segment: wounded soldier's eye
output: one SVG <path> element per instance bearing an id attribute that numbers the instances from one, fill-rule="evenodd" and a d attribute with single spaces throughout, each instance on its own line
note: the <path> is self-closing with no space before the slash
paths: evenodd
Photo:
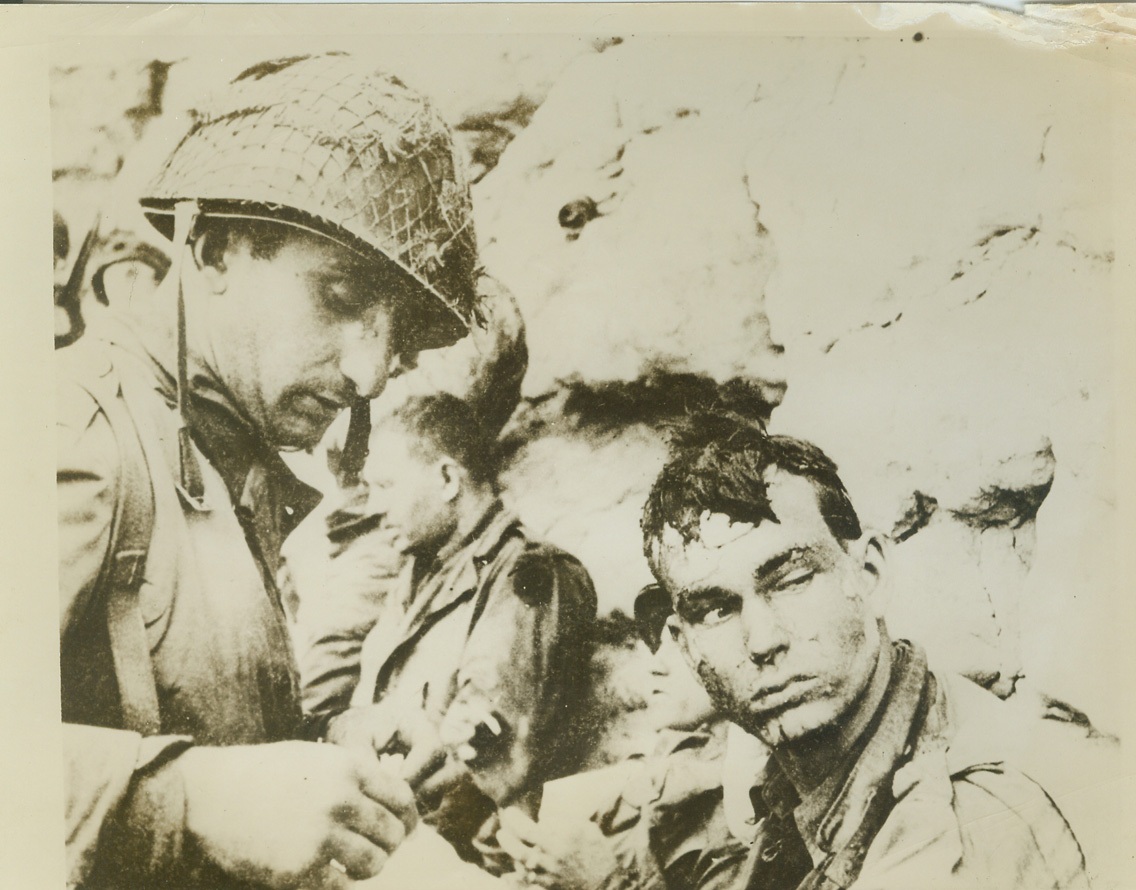
<path id="1" fill-rule="evenodd" d="M 714 627 L 723 623 L 736 613 L 737 609 L 732 603 L 718 603 L 701 604 L 690 610 L 688 617 L 690 623 L 706 627 Z"/>
<path id="2" fill-rule="evenodd" d="M 733 610 L 725 606 L 720 606 L 706 612 L 699 621 L 703 626 L 712 627 L 723 623 L 733 614 Z"/>

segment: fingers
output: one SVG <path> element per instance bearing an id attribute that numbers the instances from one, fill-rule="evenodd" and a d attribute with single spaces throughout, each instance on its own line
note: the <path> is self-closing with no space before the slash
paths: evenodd
<path id="1" fill-rule="evenodd" d="M 497 840 L 501 848 L 518 864 L 525 864 L 534 849 L 532 845 L 528 844 L 507 828 L 501 828 L 497 834 Z"/>
<path id="2" fill-rule="evenodd" d="M 377 761 L 360 760 L 357 764 L 357 773 L 360 791 L 369 799 L 394 815 L 403 827 L 404 833 L 409 833 L 417 823 L 418 815 L 413 792 L 406 782 L 379 767 Z"/>
<path id="3" fill-rule="evenodd" d="M 394 852 L 407 836 L 407 828 L 401 820 L 385 806 L 365 798 L 358 806 L 349 808 L 343 815 L 341 824 L 354 833 L 389 854 Z"/>
<path id="4" fill-rule="evenodd" d="M 553 857 L 546 849 L 543 840 L 543 833 L 539 825 L 516 807 L 510 807 L 500 812 L 501 827 L 497 834 L 497 839 L 502 849 L 512 857 L 525 884 L 552 887 L 557 885 L 559 870 Z"/>
<path id="5" fill-rule="evenodd" d="M 462 780 L 468 773 L 467 767 L 460 762 L 446 759 L 441 767 L 421 781 L 415 788 L 416 793 L 422 800 L 431 800 L 445 792 L 449 788 Z"/>
<path id="6" fill-rule="evenodd" d="M 529 845 L 540 845 L 543 838 L 543 833 L 537 823 L 535 822 L 517 807 L 508 807 L 500 812 L 501 825 Z"/>
<path id="7" fill-rule="evenodd" d="M 346 832 L 336 838 L 332 845 L 334 855 L 330 862 L 324 869 L 324 887 L 350 886 L 350 882 L 341 879 L 349 878 L 353 881 L 365 880 L 378 874 L 389 859 L 389 853 L 360 836 Z"/>
<path id="8" fill-rule="evenodd" d="M 538 870 L 527 870 L 525 876 L 526 882 L 530 885 L 536 885 L 553 890 L 559 885 L 560 881 L 559 877 L 549 872 Z"/>
<path id="9" fill-rule="evenodd" d="M 333 718 L 327 728 L 327 739 L 338 745 L 370 755 L 383 752 L 390 744 L 395 735 L 396 726 L 380 706 L 363 706 L 350 708 Z"/>
<path id="10" fill-rule="evenodd" d="M 528 856 L 528 861 L 515 861 L 515 874 L 520 884 L 527 887 L 537 886 L 549 888 L 559 888 L 564 882 L 563 876 L 557 872 L 551 859 L 533 847 Z"/>
<path id="11" fill-rule="evenodd" d="M 503 730 L 499 717 L 496 713 L 483 704 L 478 703 L 469 705 L 469 723 L 471 727 L 471 733 L 470 738 L 477 737 L 479 729 L 484 728 L 487 735 L 495 738 L 501 736 Z"/>
<path id="12" fill-rule="evenodd" d="M 355 885 L 355 881 L 342 872 L 328 865 L 314 876 L 306 880 L 302 887 L 307 888 L 314 888 L 314 890 L 351 890 Z"/>
<path id="13" fill-rule="evenodd" d="M 503 729 L 498 715 L 484 702 L 467 700 L 454 704 L 446 715 L 440 728 L 442 740 L 447 746 L 456 749 L 473 741 L 479 726 L 484 726 L 489 736 L 494 737 L 501 736 Z"/>
<path id="14" fill-rule="evenodd" d="M 412 789 L 417 789 L 428 778 L 442 767 L 445 763 L 447 755 L 445 749 L 432 745 L 419 745 L 409 751 L 399 772 Z"/>

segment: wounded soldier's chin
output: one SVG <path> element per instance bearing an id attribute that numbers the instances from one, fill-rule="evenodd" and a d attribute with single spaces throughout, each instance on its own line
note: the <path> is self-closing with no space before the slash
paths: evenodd
<path id="1" fill-rule="evenodd" d="M 749 733 L 771 747 L 798 742 L 816 733 L 822 732 L 833 724 L 834 718 L 829 703 L 822 700 L 801 702 L 784 709 L 761 713 L 750 712 L 734 721 Z"/>

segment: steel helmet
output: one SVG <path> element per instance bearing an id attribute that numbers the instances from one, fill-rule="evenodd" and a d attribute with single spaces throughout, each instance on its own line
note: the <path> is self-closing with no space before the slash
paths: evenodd
<path id="1" fill-rule="evenodd" d="M 140 201 L 147 218 L 166 238 L 175 238 L 175 207 L 193 201 L 200 215 L 270 220 L 314 231 L 363 256 L 389 260 L 407 276 L 417 298 L 406 315 L 407 352 L 443 346 L 459 340 L 470 327 L 475 305 L 477 261 L 469 185 L 449 129 L 429 103 L 393 76 L 363 65 L 345 53 L 279 59 L 255 65 L 236 77 L 225 91 L 194 111 L 192 124 Z"/>

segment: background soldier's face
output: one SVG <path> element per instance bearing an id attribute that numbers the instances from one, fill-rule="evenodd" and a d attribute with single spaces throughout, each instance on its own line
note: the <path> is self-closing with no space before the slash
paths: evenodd
<path id="1" fill-rule="evenodd" d="M 691 670 L 669 629 L 664 629 L 658 649 L 651 656 L 649 676 L 647 705 L 654 713 L 658 725 L 681 730 L 692 730 L 713 718 L 716 712 L 705 688 Z"/>
<path id="2" fill-rule="evenodd" d="M 684 543 L 676 530 L 667 528 L 656 552 L 655 566 L 677 609 L 672 621 L 683 649 L 721 713 L 772 747 L 838 723 L 869 684 L 883 641 L 879 630 L 881 558 L 875 541 L 867 537 L 845 549 L 832 535 L 819 511 L 815 492 L 809 481 L 775 470 L 769 476 L 769 500 L 778 522 L 765 521 L 758 525 L 730 524 L 728 518 L 711 513 L 700 538 Z"/>
<path id="3" fill-rule="evenodd" d="M 455 524 L 453 484 L 442 470 L 442 459 L 432 460 L 416 447 L 414 438 L 395 421 L 372 435 L 364 476 L 368 489 L 367 512 L 383 516 L 381 528 L 389 538 L 392 546 L 401 553 L 412 553 L 438 545 L 450 534 Z"/>
<path id="4" fill-rule="evenodd" d="M 214 294 L 208 305 L 208 345 L 213 365 L 245 414 L 275 447 L 307 448 L 316 445 L 336 415 L 358 396 L 374 397 L 384 389 L 394 353 L 390 300 L 384 298 L 377 268 L 327 239 L 296 230 L 271 258 L 256 257 L 247 241 L 237 237 L 225 249 L 222 263 L 204 269 Z"/>

